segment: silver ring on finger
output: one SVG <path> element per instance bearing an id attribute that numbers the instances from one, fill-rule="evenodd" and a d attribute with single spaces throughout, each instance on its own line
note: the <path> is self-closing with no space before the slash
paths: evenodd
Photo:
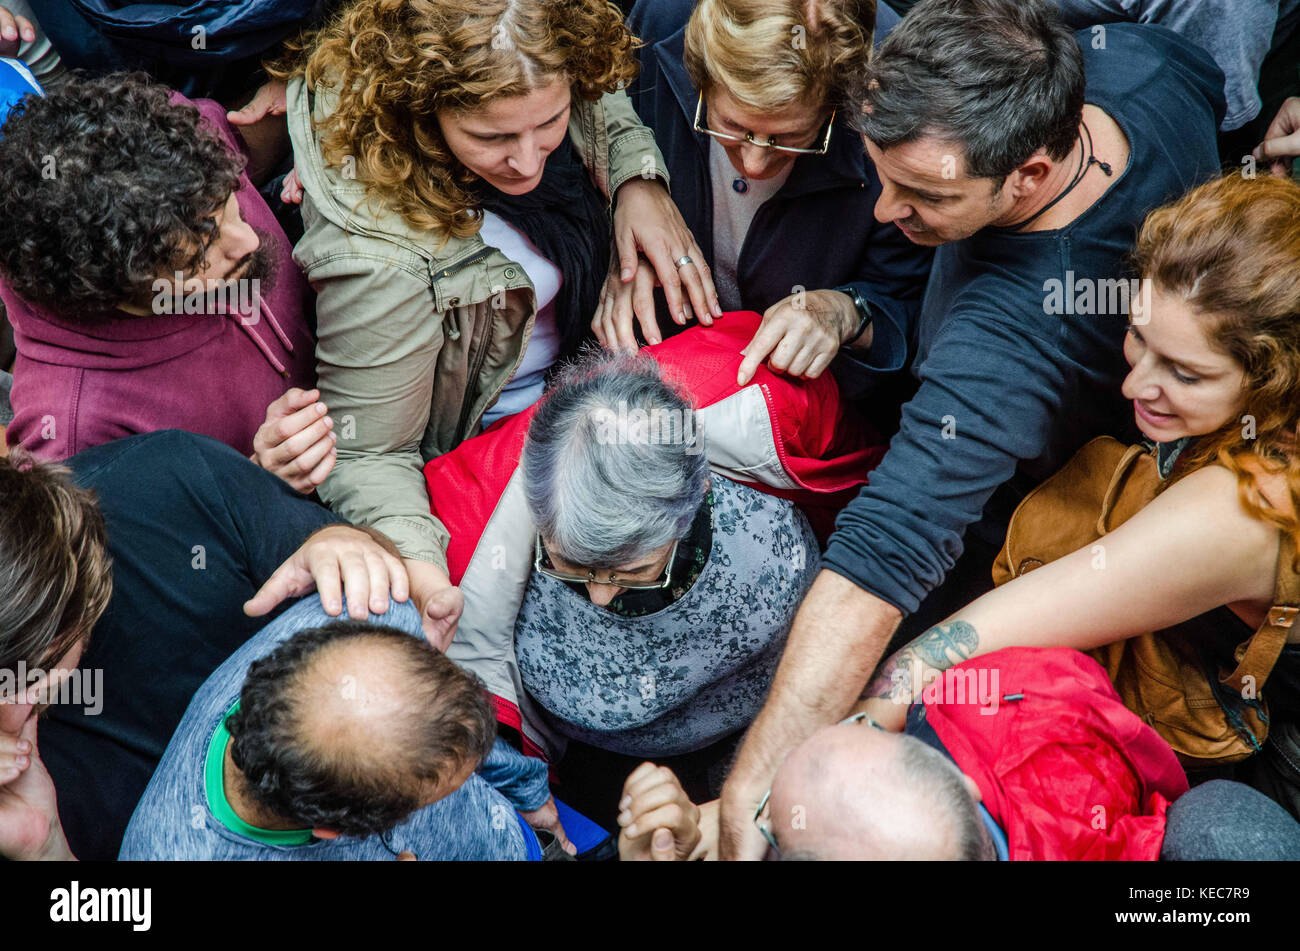
<path id="1" fill-rule="evenodd" d="M 685 265 L 694 263 L 692 258 L 688 255 L 682 255 L 676 262 L 676 266 L 679 270 Z"/>

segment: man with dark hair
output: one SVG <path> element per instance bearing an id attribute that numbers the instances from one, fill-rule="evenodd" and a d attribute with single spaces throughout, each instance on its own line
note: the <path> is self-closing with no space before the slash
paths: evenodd
<path id="1" fill-rule="evenodd" d="M 393 605 L 383 617 L 334 623 L 310 598 L 291 609 L 235 653 L 196 694 L 127 828 L 120 859 L 291 860 L 390 860 L 405 853 L 416 859 L 541 859 L 542 846 L 518 810 L 536 810 L 550 799 L 545 761 L 527 758 L 495 737 L 495 717 L 480 685 L 423 639 L 418 613 L 408 605 Z"/>
<path id="2" fill-rule="evenodd" d="M 495 719 L 480 686 L 422 638 L 362 622 L 342 621 L 301 631 L 250 666 L 237 705 L 226 720 L 232 762 L 252 800 L 266 809 L 301 825 L 356 836 L 380 835 L 424 804 L 431 791 L 459 785 L 488 752 L 496 735 Z M 407 708 L 419 714 L 404 717 Z"/>
<path id="3" fill-rule="evenodd" d="M 1105 34 L 1100 28 L 1116 22 L 1149 23 L 1167 27 L 1209 52 L 1224 73 L 1227 108 L 1220 127 L 1224 132 L 1240 128 L 1260 114 L 1261 104 L 1261 66 L 1279 52 L 1280 45 L 1290 37 L 1300 18 L 1299 0 L 1052 0 L 1071 29 L 1093 28 L 1093 33 Z M 883 0 L 903 15 L 917 4 L 917 0 Z"/>
<path id="4" fill-rule="evenodd" d="M 0 294 L 15 332 L 13 419 L 6 438 L 41 458 L 62 459 L 115 438 L 173 427 L 214 437 L 281 475 L 306 492 L 324 480 L 335 457 L 329 419 L 313 395 L 314 343 L 304 281 L 292 260 L 289 241 L 244 171 L 245 155 L 217 102 L 187 100 L 136 75 L 73 79 L 42 95 L 30 95 L 12 110 L 0 131 L 0 166 L 6 171 L 0 196 Z M 293 469 L 257 435 L 269 409 L 283 426 L 272 441 L 293 456 Z"/>
<path id="5" fill-rule="evenodd" d="M 11 670 L 21 662 L 34 669 L 55 670 L 75 667 L 93 628 L 108 605 L 112 587 L 109 554 L 104 519 L 91 492 L 72 484 L 69 470 L 56 465 L 36 463 L 21 468 L 14 459 L 0 458 L 0 613 L 0 670 Z M 6 722 L 17 699 L 0 688 L 0 731 L 16 732 L 14 722 Z M 0 783 L 17 777 L 0 755 Z"/>
<path id="6" fill-rule="evenodd" d="M 912 242 L 938 248 L 912 345 L 918 390 L 903 409 L 900 431 L 863 492 L 839 515 L 821 572 L 796 617 L 768 702 L 748 734 L 723 795 L 724 855 L 756 858 L 762 847 L 747 821 L 783 754 L 815 730 L 847 713 L 905 616 L 902 638 L 925 630 L 991 587 L 990 568 L 1013 508 L 1028 489 L 1058 470 L 1083 443 L 1099 434 L 1126 435 L 1133 422 L 1118 385 L 1127 369 L 1120 345 L 1129 319 L 1145 320 L 1127 257 L 1144 214 L 1217 171 L 1215 130 L 1223 111 L 1222 74 L 1205 53 L 1163 27 L 1111 24 L 1098 44 L 1089 30 L 1071 34 L 1047 0 L 922 0 L 883 41 L 858 87 L 853 114 L 883 186 L 875 217 L 894 222 Z"/>
<path id="7" fill-rule="evenodd" d="M 0 458 L 0 833 L 0 856 L 62 859 L 72 857 L 58 816 L 53 790 L 36 748 L 36 716 L 74 676 L 91 632 L 108 603 L 112 586 L 105 523 L 90 492 L 69 482 L 67 469 L 44 463 L 21 468 L 13 460 Z M 84 697 L 91 706 L 97 699 Z"/>

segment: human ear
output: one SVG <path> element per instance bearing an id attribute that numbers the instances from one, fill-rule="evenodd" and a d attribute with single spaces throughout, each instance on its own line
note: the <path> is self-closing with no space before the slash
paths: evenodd
<path id="1" fill-rule="evenodd" d="M 1041 149 L 1009 175 L 1005 184 L 1014 200 L 1031 196 L 1046 183 L 1054 164 Z"/>
<path id="2" fill-rule="evenodd" d="M 978 786 L 972 778 L 963 772 L 962 777 L 968 791 L 971 795 L 974 801 L 978 803 L 982 801 L 982 795 Z"/>

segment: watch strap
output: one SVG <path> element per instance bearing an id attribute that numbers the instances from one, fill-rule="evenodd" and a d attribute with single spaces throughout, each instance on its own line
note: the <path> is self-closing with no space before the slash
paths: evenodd
<path id="1" fill-rule="evenodd" d="M 845 285 L 831 289 L 843 293 L 850 297 L 861 318 L 858 327 L 852 336 L 841 344 L 841 348 L 847 348 L 860 339 L 872 322 L 872 311 L 869 304 L 863 299 L 855 287 Z"/>

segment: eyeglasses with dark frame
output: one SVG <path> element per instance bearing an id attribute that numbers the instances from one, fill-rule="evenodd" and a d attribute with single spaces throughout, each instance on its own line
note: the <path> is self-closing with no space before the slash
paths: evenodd
<path id="1" fill-rule="evenodd" d="M 671 570 L 677 553 L 679 541 L 674 542 L 664 567 L 662 577 L 653 581 L 619 580 L 614 572 L 610 572 L 608 580 L 597 580 L 595 569 L 589 569 L 585 575 L 563 572 L 555 568 L 545 547 L 539 531 L 535 538 L 535 552 L 534 569 L 547 576 L 564 582 L 609 584 L 631 590 L 651 590 L 668 588 L 671 582 Z"/>
<path id="2" fill-rule="evenodd" d="M 746 131 L 743 137 L 716 131 L 701 125 L 704 105 L 702 90 L 699 95 L 693 126 L 694 131 L 708 135 L 720 141 L 736 143 L 748 143 L 759 147 L 789 154 L 804 155 L 824 155 L 828 150 L 837 111 L 832 111 L 821 146 L 817 148 L 801 148 L 777 145 L 770 138 L 765 142 L 760 142 L 755 139 L 752 132 Z"/>
<path id="3" fill-rule="evenodd" d="M 762 834 L 771 848 L 779 855 L 780 849 L 771 831 L 770 817 L 764 818 L 763 814 L 767 810 L 771 796 L 771 788 L 769 788 L 760 801 L 753 817 L 753 822 Z M 864 722 L 874 728 L 881 730 L 885 729 L 864 711 L 853 715 L 841 721 L 838 725 Z"/>

